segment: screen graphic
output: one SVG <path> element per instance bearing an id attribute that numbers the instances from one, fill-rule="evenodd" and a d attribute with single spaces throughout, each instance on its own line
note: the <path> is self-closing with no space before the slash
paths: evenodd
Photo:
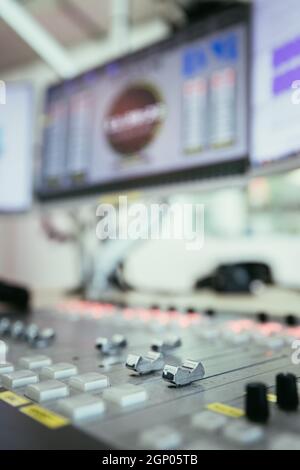
<path id="1" fill-rule="evenodd" d="M 149 85 L 140 84 L 131 86 L 125 90 L 121 94 L 115 101 L 106 118 L 104 124 L 104 129 L 108 140 L 112 148 L 121 155 L 126 156 L 140 152 L 148 146 L 154 138 L 165 118 L 166 113 L 166 109 L 159 92 Z"/>
<path id="2" fill-rule="evenodd" d="M 293 156 L 300 152 L 300 133 L 299 129 L 300 113 L 300 33 L 299 25 L 300 5 L 298 0 L 255 0 L 254 7 L 254 34 L 253 43 L 254 71 L 253 80 L 254 84 L 252 108 L 253 121 L 252 156 L 252 161 L 255 166 Z"/>
<path id="3" fill-rule="evenodd" d="M 247 25 L 240 20 L 233 25 L 218 29 L 214 23 L 211 33 L 201 33 L 201 28 L 146 50 L 121 59 L 81 76 L 50 88 L 46 100 L 46 121 L 44 143 L 42 155 L 42 173 L 40 192 L 47 196 L 58 191 L 65 192 L 89 188 L 105 188 L 111 185 L 124 185 L 142 180 L 147 186 L 147 178 L 178 175 L 218 164 L 222 165 L 245 158 L 248 152 L 247 127 Z"/>

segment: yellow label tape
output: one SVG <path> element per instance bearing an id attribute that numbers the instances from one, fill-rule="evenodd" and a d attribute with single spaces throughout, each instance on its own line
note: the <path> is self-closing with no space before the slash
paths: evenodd
<path id="1" fill-rule="evenodd" d="M 268 394 L 267 397 L 268 401 L 272 403 L 277 403 L 277 396 L 273 394 Z"/>
<path id="2" fill-rule="evenodd" d="M 25 405 L 31 403 L 30 400 L 29 400 L 10 391 L 0 392 L 0 400 L 1 400 L 14 407 L 24 406 Z"/>
<path id="3" fill-rule="evenodd" d="M 227 416 L 233 418 L 239 418 L 245 415 L 244 410 L 217 402 L 215 403 L 208 404 L 206 408 L 211 411 Z"/>
<path id="4" fill-rule="evenodd" d="M 109 204 L 117 206 L 119 205 L 120 197 L 126 197 L 128 201 L 128 204 L 138 201 L 142 198 L 143 193 L 138 191 L 129 191 L 125 193 L 111 193 L 105 196 L 101 196 L 99 199 L 99 203 L 104 204 Z"/>
<path id="5" fill-rule="evenodd" d="M 31 418 L 47 427 L 51 429 L 57 429 L 61 427 L 65 426 L 69 424 L 69 420 L 51 411 L 37 405 L 24 406 L 20 411 Z"/>

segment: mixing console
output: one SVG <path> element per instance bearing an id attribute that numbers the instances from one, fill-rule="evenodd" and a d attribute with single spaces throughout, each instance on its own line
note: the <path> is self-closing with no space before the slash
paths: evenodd
<path id="1" fill-rule="evenodd" d="M 25 319 L 11 314 L 0 318 L 0 336 L 8 347 L 7 358 L 0 363 L 0 417 L 8 423 L 0 438 L 1 448 L 158 449 L 300 449 L 300 415 L 298 409 L 298 378 L 300 374 L 300 328 L 295 317 L 273 319 L 261 314 L 255 318 L 221 312 L 183 312 L 73 301 L 58 305 L 56 309 L 36 312 Z"/>

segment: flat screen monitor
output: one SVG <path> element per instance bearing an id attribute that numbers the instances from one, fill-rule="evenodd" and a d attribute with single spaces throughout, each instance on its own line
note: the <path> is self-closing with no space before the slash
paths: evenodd
<path id="1" fill-rule="evenodd" d="M 156 45 L 107 64 L 73 79 L 50 87 L 46 97 L 44 142 L 38 192 L 44 199 L 94 192 L 114 191 L 229 174 L 244 171 L 247 165 L 248 150 L 247 115 L 248 93 L 248 7 L 240 7 L 228 11 Z"/>
<path id="2" fill-rule="evenodd" d="M 33 91 L 30 85 L 26 83 L 11 82 L 7 83 L 1 81 L 0 84 L 0 213 L 10 213 L 21 212 L 29 210 L 32 203 L 33 181 Z"/>
<path id="3" fill-rule="evenodd" d="M 300 28 L 299 24 L 300 12 L 300 0 L 255 0 L 253 10 L 253 65 L 252 134 L 251 157 L 254 167 L 264 167 L 271 168 L 270 163 L 279 162 L 296 161 L 300 151 Z"/>

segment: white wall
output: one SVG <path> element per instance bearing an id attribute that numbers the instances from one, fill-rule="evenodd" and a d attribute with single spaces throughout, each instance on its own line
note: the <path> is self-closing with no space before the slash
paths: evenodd
<path id="1" fill-rule="evenodd" d="M 9 280 L 27 284 L 37 289 L 69 289 L 77 285 L 78 281 L 78 260 L 76 251 L 71 243 L 63 245 L 48 240 L 42 230 L 38 214 L 32 212 L 31 214 L 10 218 L 2 218 L 0 221 L 0 278 L 3 277 Z"/>

